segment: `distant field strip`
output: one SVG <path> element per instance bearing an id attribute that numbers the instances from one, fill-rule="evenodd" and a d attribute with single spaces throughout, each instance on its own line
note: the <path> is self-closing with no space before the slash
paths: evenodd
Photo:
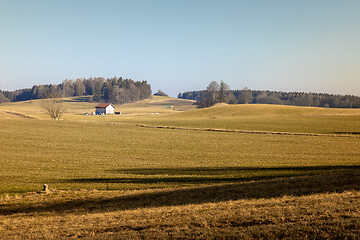
<path id="1" fill-rule="evenodd" d="M 317 136 L 338 137 L 349 137 L 360 138 L 360 136 L 353 135 L 353 133 L 335 134 L 326 134 L 306 133 L 302 133 L 282 132 L 262 131 L 256 131 L 236 130 L 217 129 L 211 128 L 193 128 L 183 127 L 163 126 L 156 126 L 150 125 L 139 124 L 135 125 L 138 127 L 149 128 L 170 129 L 179 130 L 201 131 L 220 132 L 235 133 L 256 134 L 262 134 L 277 135 L 308 136 Z"/>

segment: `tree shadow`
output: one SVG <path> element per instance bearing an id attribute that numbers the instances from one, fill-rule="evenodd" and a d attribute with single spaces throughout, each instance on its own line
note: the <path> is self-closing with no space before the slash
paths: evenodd
<path id="1" fill-rule="evenodd" d="M 71 98 L 73 99 L 67 99 L 63 101 L 65 102 L 90 102 L 90 97 L 88 96 L 80 96 L 82 97 Z"/>
<path id="2" fill-rule="evenodd" d="M 349 135 L 360 135 L 360 132 L 353 132 L 349 131 L 351 132 L 332 132 L 332 134 L 336 134 Z"/>
<path id="3" fill-rule="evenodd" d="M 31 205 L 24 206 L 12 205 L 0 206 L 0 215 L 8 215 L 18 213 L 51 212 L 56 214 L 75 213 L 73 212 L 86 213 L 96 213 L 143 208 L 170 206 L 175 206 L 191 204 L 214 203 L 224 201 L 246 199 L 271 198 L 287 195 L 299 196 L 317 193 L 338 192 L 349 190 L 360 190 L 360 171 L 358 165 L 356 168 L 352 168 L 345 171 L 337 171 L 308 176 L 284 177 L 273 179 L 246 182 L 222 184 L 204 186 L 157 190 L 132 191 L 132 192 L 120 194 L 118 196 L 105 198 L 104 197 L 80 199 L 51 203 L 38 203 Z"/>
<path id="4" fill-rule="evenodd" d="M 165 105 L 180 106 L 189 105 L 189 106 L 193 105 L 193 102 L 184 101 L 175 99 L 176 100 L 169 100 L 171 99 L 165 101 L 151 102 L 146 104 L 151 105 L 167 106 Z"/>
<path id="5" fill-rule="evenodd" d="M 140 168 L 124 169 L 108 170 L 111 172 L 121 174 L 148 175 L 207 175 L 211 176 L 218 175 L 237 175 L 242 172 L 245 173 L 250 172 L 254 173 L 259 172 L 263 173 L 280 172 L 284 173 L 288 172 L 289 174 L 280 176 L 287 176 L 298 175 L 297 173 L 309 174 L 323 171 L 348 170 L 360 169 L 360 165 L 354 165 L 350 166 L 346 165 L 337 165 L 335 166 L 317 166 L 295 167 L 206 167 L 184 168 Z M 244 179 L 240 177 L 239 181 L 248 180 L 249 178 Z M 236 180 L 236 178 L 229 178 L 229 180 Z M 258 179 L 249 179 L 251 180 L 256 180 Z"/>
<path id="6" fill-rule="evenodd" d="M 137 178 L 135 177 L 131 178 L 127 177 L 119 178 L 89 178 L 73 179 L 64 182 L 77 183 L 121 183 L 144 184 L 167 183 L 178 183 L 199 184 L 222 183 L 231 183 L 249 181 L 269 179 L 277 178 L 282 177 L 289 177 L 296 176 L 293 174 L 283 174 L 285 175 L 269 176 L 242 177 L 220 177 L 216 178 L 212 177 L 165 177 L 143 178 Z"/>

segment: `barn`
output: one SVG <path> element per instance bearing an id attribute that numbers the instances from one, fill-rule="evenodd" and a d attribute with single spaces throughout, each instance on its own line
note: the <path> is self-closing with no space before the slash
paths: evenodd
<path id="1" fill-rule="evenodd" d="M 114 110 L 115 108 L 113 104 L 109 103 L 102 103 L 95 106 L 95 114 L 97 115 L 110 114 L 114 114 Z"/>

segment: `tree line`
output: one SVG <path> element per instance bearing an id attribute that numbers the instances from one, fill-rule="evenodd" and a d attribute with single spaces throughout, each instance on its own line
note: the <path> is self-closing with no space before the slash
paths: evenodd
<path id="1" fill-rule="evenodd" d="M 232 104 L 271 104 L 288 105 L 337 108 L 360 108 L 360 97 L 351 95 L 339 95 L 320 93 L 291 92 L 271 91 L 267 91 L 251 90 L 247 88 L 240 90 L 230 90 L 229 86 L 225 82 L 221 81 L 219 85 L 216 81 L 212 81 L 205 90 L 184 92 L 185 93 L 179 93 L 178 98 L 196 100 L 196 105 L 201 108 L 208 107 L 221 102 Z"/>
<path id="2" fill-rule="evenodd" d="M 94 78 L 70 80 L 66 79 L 60 84 L 36 85 L 28 89 L 22 89 L 14 91 L 0 91 L 0 102 L 9 102 L 22 101 L 34 99 L 42 99 L 54 97 L 90 96 L 90 101 L 105 102 L 111 102 L 115 104 L 123 104 L 149 98 L 151 97 L 151 88 L 147 81 L 135 81 L 131 79 L 126 79 L 116 77 L 110 78 L 96 77 L 98 78 Z"/>

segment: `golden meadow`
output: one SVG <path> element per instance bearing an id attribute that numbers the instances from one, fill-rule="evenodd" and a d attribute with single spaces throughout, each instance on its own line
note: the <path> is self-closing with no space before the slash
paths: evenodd
<path id="1" fill-rule="evenodd" d="M 54 189 L 140 189 L 210 183 L 230 182 L 304 174 L 313 174 L 318 171 L 328 171 L 332 169 L 348 169 L 360 163 L 360 110 L 346 109 L 329 109 L 268 105 L 228 105 L 184 112 L 175 110 L 192 107 L 187 101 L 157 97 L 147 102 L 116 107 L 117 111 L 121 111 L 123 115 L 103 116 L 80 115 L 82 106 L 86 104 L 85 112 L 91 112 L 92 103 L 74 102 L 66 102 L 67 113 L 61 121 L 48 120 L 46 115 L 42 115 L 37 101 L 11 104 L 2 106 L 3 116 L 0 121 L 1 182 L 0 193 L 15 193 L 39 190 L 44 183 L 49 184 Z M 325 134 L 323 135 L 285 135 L 200 131 L 203 128 L 275 132 Z M 30 119 L 10 114 L 11 109 L 23 110 L 27 116 L 35 116 L 40 119 Z M 184 129 L 163 129 L 139 127 L 141 123 L 151 126 L 167 126 L 184 127 Z M 174 110 L 168 110 L 162 106 L 174 103 Z"/>
<path id="2" fill-rule="evenodd" d="M 65 99 L 66 112 L 61 121 L 50 120 L 43 111 L 38 100 L 0 105 L 0 196 L 0 214 L 14 216 L 11 220 L 4 218 L 3 223 L 7 230 L 11 224 L 17 230 L 13 235 L 27 238 L 78 237 L 117 238 L 126 234 L 131 238 L 152 238 L 157 235 L 163 238 L 210 238 L 220 236 L 237 237 L 270 237 L 275 236 L 294 237 L 299 231 L 310 237 L 336 236 L 330 232 L 337 232 L 339 237 L 353 237 L 358 234 L 359 226 L 358 190 L 360 165 L 360 109 L 331 109 L 270 105 L 220 105 L 206 109 L 195 109 L 191 101 L 162 97 L 158 97 L 138 103 L 116 106 L 121 115 L 103 116 L 83 115 L 92 112 L 95 104 L 87 102 L 85 97 Z M 55 216 L 71 214 L 67 229 L 60 232 L 50 226 L 36 232 L 28 231 L 40 222 L 30 216 L 39 212 L 49 212 L 46 218 L 56 226 L 60 224 Z M 322 214 L 315 214 L 311 206 L 319 206 L 330 203 L 328 199 L 336 199 L 333 212 L 329 213 L 334 222 L 320 222 Z M 299 204 L 304 206 L 315 218 L 299 218 Z M 92 214 L 88 221 L 104 220 L 102 227 L 87 223 L 83 214 Z M 35 193 L 41 190 L 43 184 L 49 184 L 50 192 L 44 195 Z M 309 227 L 311 221 L 328 226 L 316 233 L 316 226 Z M 344 207 L 350 211 L 346 221 L 335 211 L 342 212 Z M 275 206 L 269 214 L 257 212 L 259 204 L 265 209 Z M 30 225 L 22 230 L 17 228 L 25 219 Z M 241 212 L 242 208 L 254 213 L 253 217 Z M 292 220 L 296 231 L 287 230 Z M 138 196 L 129 202 L 121 198 L 133 196 Z M 281 206 L 287 211 L 281 213 L 275 209 Z M 120 224 L 117 219 L 120 214 L 125 220 Z M 279 226 L 269 233 L 269 225 Z M 179 221 L 179 226 L 171 225 L 170 221 Z M 168 216 L 168 220 L 159 218 L 158 214 Z M 191 212 L 186 217 L 180 211 Z M 235 212 L 226 216 L 224 212 L 231 211 Z M 79 226 L 72 224 L 79 221 Z"/>

